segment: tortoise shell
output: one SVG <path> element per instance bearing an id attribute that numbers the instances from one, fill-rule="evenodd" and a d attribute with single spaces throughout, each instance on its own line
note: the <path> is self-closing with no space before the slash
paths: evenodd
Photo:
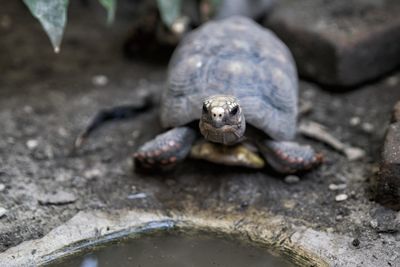
<path id="1" fill-rule="evenodd" d="M 224 20 L 209 22 L 187 35 L 176 49 L 170 62 L 166 89 L 162 97 L 160 115 L 162 125 L 167 128 L 181 126 L 200 119 L 203 100 L 211 95 L 220 94 L 233 95 L 239 99 L 247 123 L 263 131 L 272 138 L 278 140 L 289 140 L 294 137 L 296 130 L 298 90 L 298 82 L 296 68 L 291 54 L 286 46 L 271 31 L 260 26 L 251 20 L 243 17 L 232 17 Z"/>

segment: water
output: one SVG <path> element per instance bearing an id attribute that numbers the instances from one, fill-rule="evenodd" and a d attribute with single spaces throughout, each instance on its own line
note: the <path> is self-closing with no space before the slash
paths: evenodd
<path id="1" fill-rule="evenodd" d="M 51 264 L 47 267 L 126 267 L 203 267 L 216 266 L 225 267 L 293 267 L 294 265 L 287 262 L 282 259 L 272 255 L 264 248 L 253 246 L 243 242 L 228 240 L 225 238 L 207 235 L 195 236 L 166 233 L 162 235 L 143 236 L 139 238 L 112 244 L 99 248 L 93 249 L 85 254 L 69 258 L 61 262 Z"/>

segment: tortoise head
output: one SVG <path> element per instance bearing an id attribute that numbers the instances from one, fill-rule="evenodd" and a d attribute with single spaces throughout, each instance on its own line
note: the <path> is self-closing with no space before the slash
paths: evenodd
<path id="1" fill-rule="evenodd" d="M 246 128 L 244 114 L 237 98 L 229 95 L 214 95 L 205 99 L 203 103 L 202 112 L 199 125 L 201 133 L 208 141 L 210 141 L 227 145 L 235 144 L 241 140 L 244 134 Z"/>

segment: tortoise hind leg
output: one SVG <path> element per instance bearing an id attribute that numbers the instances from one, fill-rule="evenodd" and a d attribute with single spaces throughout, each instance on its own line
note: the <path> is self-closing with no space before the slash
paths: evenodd
<path id="1" fill-rule="evenodd" d="M 89 124 L 78 136 L 75 140 L 74 145 L 74 149 L 78 149 L 91 134 L 107 122 L 118 120 L 133 118 L 139 114 L 147 110 L 153 105 L 149 96 L 144 99 L 145 100 L 143 104 L 139 106 L 129 105 L 112 107 L 112 108 L 99 111 Z"/>
<path id="2" fill-rule="evenodd" d="M 322 154 L 316 153 L 312 147 L 308 145 L 301 145 L 295 142 L 281 141 L 266 140 L 258 144 L 258 145 L 261 152 L 267 161 L 269 165 L 275 169 L 278 172 L 287 174 L 292 173 L 300 172 L 309 170 L 319 165 L 323 160 Z"/>
<path id="3" fill-rule="evenodd" d="M 134 159 L 140 166 L 149 168 L 154 167 L 159 167 L 172 165 L 186 158 L 189 153 L 193 143 L 197 137 L 197 133 L 191 127 L 178 127 L 170 130 L 157 136 L 140 147 L 134 155 Z"/>

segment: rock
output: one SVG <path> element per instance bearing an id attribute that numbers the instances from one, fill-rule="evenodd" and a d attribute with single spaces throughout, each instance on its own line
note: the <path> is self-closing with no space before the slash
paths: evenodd
<path id="1" fill-rule="evenodd" d="M 137 199 L 143 199 L 147 197 L 147 194 L 142 192 L 140 193 L 132 194 L 128 195 L 128 199 L 132 200 Z"/>
<path id="2" fill-rule="evenodd" d="M 45 194 L 40 196 L 38 200 L 41 205 L 60 205 L 69 204 L 75 202 L 78 198 L 72 193 L 64 191 L 58 191 L 58 192 L 50 194 Z"/>
<path id="3" fill-rule="evenodd" d="M 336 196 L 335 199 L 337 202 L 341 202 L 347 200 L 348 198 L 349 197 L 345 194 L 340 194 Z"/>
<path id="4" fill-rule="evenodd" d="M 350 121 L 350 125 L 355 126 L 359 125 L 361 121 L 360 117 L 355 116 L 351 118 Z"/>
<path id="5" fill-rule="evenodd" d="M 94 169 L 90 169 L 85 171 L 83 176 L 88 179 L 98 178 L 98 177 L 102 176 L 104 172 L 101 170 L 97 168 L 92 168 Z"/>
<path id="6" fill-rule="evenodd" d="M 342 190 L 346 189 L 347 185 L 345 184 L 330 184 L 329 187 L 330 190 L 335 191 Z"/>
<path id="7" fill-rule="evenodd" d="M 374 127 L 371 123 L 365 122 L 364 122 L 361 127 L 362 127 L 362 130 L 366 133 L 372 133 L 374 129 Z"/>
<path id="8" fill-rule="evenodd" d="M 28 114 L 32 114 L 34 111 L 33 107 L 28 105 L 27 105 L 23 107 L 23 111 Z"/>
<path id="9" fill-rule="evenodd" d="M 27 141 L 26 144 L 27 148 L 31 150 L 36 149 L 39 144 L 38 140 L 32 139 L 31 139 Z"/>
<path id="10" fill-rule="evenodd" d="M 353 238 L 352 244 L 354 247 L 358 247 L 360 244 L 360 240 L 356 238 L 354 240 Z"/>
<path id="11" fill-rule="evenodd" d="M 335 218 L 336 221 L 342 221 L 343 220 L 343 216 L 341 215 L 337 215 Z"/>
<path id="12" fill-rule="evenodd" d="M 98 86 L 104 86 L 108 84 L 109 80 L 107 76 L 103 75 L 96 75 L 92 77 L 92 81 L 93 85 Z"/>
<path id="13" fill-rule="evenodd" d="M 0 192 L 4 191 L 5 189 L 5 185 L 1 183 L 0 184 Z"/>
<path id="14" fill-rule="evenodd" d="M 374 219 L 370 221 L 370 226 L 374 229 L 376 229 L 378 226 L 378 221 L 375 219 Z"/>
<path id="15" fill-rule="evenodd" d="M 366 153 L 363 149 L 355 147 L 347 147 L 344 149 L 344 153 L 349 160 L 350 161 L 355 161 L 364 158 Z"/>
<path id="16" fill-rule="evenodd" d="M 265 21 L 265 25 L 272 29 L 286 43 L 293 53 L 301 75 L 322 83 L 343 86 L 352 86 L 376 78 L 400 65 L 400 25 L 400 1 L 383 0 L 379 1 L 363 0 L 336 1 L 314 0 L 304 0 L 302 1 L 280 1 Z"/>
<path id="17" fill-rule="evenodd" d="M 394 87 L 398 85 L 400 80 L 398 77 L 395 76 L 391 76 L 386 79 L 386 84 L 391 87 Z"/>
<path id="18" fill-rule="evenodd" d="M 0 218 L 2 218 L 7 212 L 7 210 L 5 208 L 1 207 L 0 208 Z"/>
<path id="19" fill-rule="evenodd" d="M 397 212 L 383 207 L 378 207 L 377 209 L 372 211 L 371 217 L 373 218 L 370 223 L 371 227 L 375 229 L 376 232 L 381 233 L 396 233 L 400 231 L 400 213 Z"/>
<path id="20" fill-rule="evenodd" d="M 284 182 L 288 184 L 294 184 L 299 182 L 300 180 L 301 179 L 297 176 L 293 175 L 289 175 L 284 178 Z"/>
<path id="21" fill-rule="evenodd" d="M 390 125 L 385 139 L 380 167 L 380 169 L 374 180 L 373 187 L 375 198 L 375 200 L 385 206 L 392 208 L 396 210 L 400 210 L 400 122 L 396 122 Z"/>

